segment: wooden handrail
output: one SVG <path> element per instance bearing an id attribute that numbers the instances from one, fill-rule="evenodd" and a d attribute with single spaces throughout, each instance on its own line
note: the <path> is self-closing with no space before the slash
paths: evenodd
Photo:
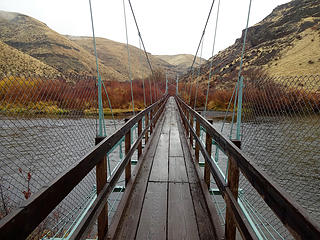
<path id="1" fill-rule="evenodd" d="M 137 115 L 129 120 L 124 126 L 107 138 L 104 139 L 98 144 L 78 162 L 73 164 L 66 170 L 60 174 L 48 185 L 41 188 L 38 192 L 34 194 L 27 200 L 23 202 L 21 206 L 2 219 L 0 221 L 0 239 L 26 239 L 29 235 L 50 213 L 81 181 L 97 164 L 101 162 L 104 157 L 123 137 L 134 125 L 146 115 L 161 105 L 163 107 L 169 96 L 164 96 L 158 101 L 137 114 Z M 132 154 L 137 147 L 143 136 L 146 132 L 150 125 L 155 123 L 157 114 L 153 116 L 136 142 L 132 147 L 128 154 Z M 111 182 L 116 178 L 114 176 L 110 181 L 101 191 L 99 195 L 100 197 L 105 192 L 105 188 L 113 186 Z M 124 162 L 131 157 L 126 156 L 120 165 L 125 166 Z M 160 110 L 156 113 L 160 114 Z M 115 175 L 119 171 L 115 171 Z"/>
<path id="2" fill-rule="evenodd" d="M 225 182 L 223 177 L 216 167 L 196 133 L 187 120 L 184 111 L 188 113 L 198 121 L 201 125 L 225 154 L 233 159 L 243 174 L 281 221 L 288 229 L 295 238 L 304 239 L 320 239 L 320 227 L 307 213 L 304 209 L 300 206 L 280 187 L 247 156 L 232 142 L 221 134 L 203 117 L 191 108 L 180 98 L 176 96 L 176 100 L 178 105 L 180 114 L 188 129 L 192 133 L 194 138 L 199 146 L 205 160 L 208 164 L 211 172 L 219 189 L 224 197 L 228 199 L 227 204 L 230 204 L 239 230 L 245 239 L 251 238 L 255 239 L 256 237 L 250 225 L 247 221 L 242 211 L 234 197 L 229 187 Z"/>
<path id="3" fill-rule="evenodd" d="M 104 206 L 107 202 L 108 197 L 112 191 L 118 181 L 130 159 L 135 151 L 138 147 L 140 142 L 148 129 L 150 127 L 155 124 L 158 118 L 162 112 L 166 103 L 167 97 L 166 97 L 159 108 L 157 112 L 153 115 L 153 119 L 149 123 L 144 129 L 130 149 L 123 160 L 117 167 L 114 172 L 111 176 L 109 181 L 101 191 L 92 205 L 79 224 L 77 228 L 74 232 L 70 239 L 80 239 L 84 238 L 88 231 L 95 222 L 95 221 L 101 212 Z"/>
<path id="4" fill-rule="evenodd" d="M 199 146 L 199 148 L 205 160 L 209 167 L 211 173 L 218 187 L 224 198 L 228 200 L 227 202 L 233 210 L 234 216 L 237 222 L 240 233 L 246 237 L 243 239 L 258 239 L 255 234 L 254 231 L 248 221 L 230 190 L 226 183 L 225 184 L 224 178 L 218 169 L 216 165 L 212 162 L 211 157 L 206 150 L 206 148 L 203 144 L 199 137 L 197 136 L 196 132 L 191 126 L 183 112 L 180 105 L 181 102 L 177 102 L 178 108 L 182 118 L 185 124 L 193 135 L 195 140 Z"/>

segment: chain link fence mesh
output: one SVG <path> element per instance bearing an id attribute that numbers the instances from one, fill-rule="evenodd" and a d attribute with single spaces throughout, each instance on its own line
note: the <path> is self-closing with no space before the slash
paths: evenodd
<path id="1" fill-rule="evenodd" d="M 0 133 L 1 137 L 0 148 L 0 218 L 4 217 L 17 208 L 20 204 L 49 183 L 61 173 L 87 153 L 94 146 L 97 128 L 97 87 L 95 78 L 86 76 L 76 77 L 71 76 L 66 79 L 48 79 L 36 76 L 2 76 L 0 80 Z M 95 169 L 93 169 L 38 227 L 28 238 L 35 239 L 54 237 L 66 237 L 70 232 L 84 210 L 96 196 L 96 182 Z M 118 147 L 108 154 L 109 166 L 110 173 L 120 159 L 119 153 L 124 149 L 124 143 L 120 142 Z M 111 194 L 109 203 L 110 215 L 114 210 L 115 202 L 119 202 L 119 188 L 117 194 Z M 107 136 L 115 131 L 113 122 L 106 120 Z M 124 124 L 123 120 L 116 120 L 116 127 Z M 92 236 L 96 236 L 96 229 L 92 232 Z"/>
<path id="2" fill-rule="evenodd" d="M 316 222 L 320 222 L 320 89 L 320 76 L 302 76 L 300 77 L 269 77 L 245 79 L 245 83 L 243 99 L 242 131 L 241 148 L 246 154 L 296 201 L 300 205 L 305 209 Z M 293 238 L 286 228 L 267 205 L 262 198 L 241 173 L 240 175 L 239 194 L 240 204 L 245 214 L 253 224 L 260 239 L 289 239 Z M 225 219 L 225 202 L 220 194 L 214 181 L 212 179 L 211 184 L 212 199 L 215 204 L 223 226 Z M 227 176 L 227 165 L 228 157 L 213 143 L 212 157 L 223 174 Z M 219 131 L 223 128 L 222 135 L 235 139 L 235 129 L 230 137 L 230 129 L 236 125 L 215 118 L 212 125 Z M 204 135 L 202 132 L 202 141 L 204 141 Z"/>
<path id="3" fill-rule="evenodd" d="M 272 77 L 247 81 L 244 91 L 243 107 L 242 144 L 243 151 L 250 156 L 257 165 L 261 168 L 293 198 L 300 205 L 318 222 L 320 221 L 320 99 L 320 76 L 302 76 L 300 77 Z M 252 188 L 243 176 L 241 179 L 240 186 L 243 190 L 242 195 L 248 203 L 249 202 L 254 212 L 262 219 L 261 224 L 267 225 L 269 222 L 273 227 L 268 230 L 280 233 L 285 239 L 288 238 L 288 233 L 279 221 L 269 209 L 267 209 L 265 204 Z"/>

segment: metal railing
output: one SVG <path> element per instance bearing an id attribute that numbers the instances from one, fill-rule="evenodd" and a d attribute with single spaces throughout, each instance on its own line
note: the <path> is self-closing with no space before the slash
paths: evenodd
<path id="1" fill-rule="evenodd" d="M 58 176 L 50 183 L 28 199 L 18 208 L 5 217 L 0 220 L 0 239 L 25 239 L 55 208 L 86 176 L 96 166 L 97 178 L 97 197 L 92 204 L 69 239 L 79 239 L 84 236 L 95 222 L 98 218 L 98 235 L 100 239 L 103 239 L 108 227 L 107 221 L 103 223 L 100 219 L 108 219 L 108 211 L 102 211 L 108 208 L 107 203 L 108 197 L 113 190 L 123 172 L 125 172 L 125 182 L 127 183 L 131 177 L 131 158 L 135 151 L 138 150 L 138 159 L 142 153 L 142 139 L 145 138 L 146 143 L 149 138 L 148 132 L 152 133 L 155 126 L 165 106 L 168 96 L 163 96 L 160 100 L 139 113 L 128 121 L 124 126 L 110 136 L 104 139 L 96 139 L 97 145 L 88 153 L 78 161 Z M 125 156 L 115 169 L 107 182 L 106 159 L 106 155 L 118 142 L 122 140 L 125 135 Z M 137 125 L 138 123 L 138 137 L 131 146 L 131 129 Z M 142 129 L 142 121 L 145 117 L 144 129 Z"/>
<path id="2" fill-rule="evenodd" d="M 229 140 L 216 130 L 213 127 L 205 118 L 191 108 L 180 98 L 176 97 L 179 110 L 188 137 L 190 137 L 190 146 L 195 140 L 195 161 L 199 164 L 199 152 L 200 150 L 205 160 L 204 173 L 204 180 L 209 188 L 210 184 L 210 174 L 212 175 L 226 203 L 226 214 L 225 235 L 226 239 L 235 239 L 237 228 L 244 239 L 258 239 L 252 226 L 249 222 L 238 201 L 239 176 L 241 172 L 247 179 L 261 197 L 295 238 L 302 239 L 320 239 L 320 228 L 314 220 L 310 218 L 304 209 L 300 206 L 287 194 L 248 157 L 240 149 L 240 142 Z M 229 159 L 227 183 L 211 157 L 212 140 L 217 144 L 220 149 L 227 155 Z M 205 128 L 206 136 L 205 147 L 200 138 L 200 127 Z M 194 129 L 194 118 L 196 122 L 196 129 Z"/>

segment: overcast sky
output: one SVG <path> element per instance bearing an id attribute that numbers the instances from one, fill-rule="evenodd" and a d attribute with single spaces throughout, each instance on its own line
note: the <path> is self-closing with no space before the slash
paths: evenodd
<path id="1" fill-rule="evenodd" d="M 182 53 L 195 54 L 196 49 L 211 5 L 212 0 L 131 0 L 147 51 L 153 54 L 178 54 Z M 0 0 L 0 10 L 18 12 L 31 16 L 45 23 L 51 28 L 59 33 L 80 36 L 91 36 L 91 26 L 88 0 Z M 220 13 L 215 53 L 233 44 L 235 40 L 241 36 L 241 30 L 245 28 L 248 8 L 249 0 L 221 0 Z M 123 11 L 122 0 L 92 0 L 92 4 L 96 36 L 102 37 L 121 42 L 125 42 L 124 14 Z M 289 2 L 289 0 L 252 0 L 252 5 L 249 25 L 253 25 L 261 20 L 269 14 L 277 6 L 284 3 Z M 203 50 L 203 57 L 208 58 L 211 56 L 217 6 L 218 0 L 215 0 L 214 9 L 206 32 Z M 125 0 L 128 25 L 129 43 L 138 47 L 139 45 L 137 33 L 128 3 Z"/>

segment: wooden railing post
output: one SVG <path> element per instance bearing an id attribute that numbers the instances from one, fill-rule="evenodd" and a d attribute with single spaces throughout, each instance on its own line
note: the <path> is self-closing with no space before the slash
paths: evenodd
<path id="1" fill-rule="evenodd" d="M 182 111 L 180 112 L 185 115 L 185 107 L 181 104 L 179 102 Z M 184 118 L 182 118 L 182 122 L 185 129 L 187 128 L 186 123 Z"/>
<path id="2" fill-rule="evenodd" d="M 193 135 L 191 129 L 190 131 L 190 141 L 191 151 L 193 148 Z M 194 122 L 194 118 L 192 113 L 190 113 L 190 124 L 193 129 Z"/>
<path id="3" fill-rule="evenodd" d="M 149 124 L 149 115 L 148 112 L 145 116 L 145 128 L 146 126 L 146 129 Z M 149 138 L 148 131 L 148 129 L 145 133 L 145 143 L 147 143 Z"/>
<path id="4" fill-rule="evenodd" d="M 186 128 L 187 138 L 189 135 L 189 127 L 187 123 L 186 124 Z M 189 122 L 189 115 L 190 115 L 187 109 L 186 110 L 186 114 L 187 122 Z"/>
<path id="5" fill-rule="evenodd" d="M 151 110 L 150 113 L 150 120 L 151 124 L 150 129 L 150 136 L 152 134 L 153 130 L 153 122 L 152 124 L 153 116 L 153 110 Z"/>
<path id="6" fill-rule="evenodd" d="M 106 154 L 101 161 L 96 165 L 96 177 L 97 195 L 99 194 L 107 182 L 107 163 Z M 98 217 L 98 239 L 104 239 L 106 234 L 108 230 L 108 204 L 106 204 L 100 215 Z M 95 140 L 95 145 L 99 144 L 104 138 L 105 137 L 96 137 Z"/>
<path id="7" fill-rule="evenodd" d="M 125 136 L 125 154 L 127 155 L 131 148 L 131 129 L 129 129 Z M 125 171 L 125 184 L 126 186 L 129 181 L 131 177 L 131 160 L 130 158 L 126 166 Z"/>
<path id="8" fill-rule="evenodd" d="M 142 120 L 141 118 L 138 122 L 138 137 L 141 135 L 142 131 Z M 142 140 L 141 140 L 138 146 L 138 160 L 142 154 Z"/>
<path id="9" fill-rule="evenodd" d="M 238 196 L 239 178 L 239 173 L 240 175 L 239 169 L 235 160 L 231 157 L 229 157 L 228 166 L 228 185 L 232 193 L 236 200 L 237 200 Z M 233 216 L 232 209 L 229 208 L 230 204 L 227 204 L 226 211 L 226 212 L 225 235 L 227 240 L 234 240 L 236 237 L 236 224 L 235 220 Z M 237 140 L 233 140 L 232 142 L 239 148 L 241 148 L 241 142 Z M 228 201 L 227 198 L 226 201 Z"/>
<path id="10" fill-rule="evenodd" d="M 200 147 L 197 141 L 196 140 L 195 151 L 195 159 L 198 164 L 199 162 L 199 151 Z M 200 121 L 198 120 L 196 120 L 196 133 L 198 137 L 199 139 L 200 137 Z"/>

